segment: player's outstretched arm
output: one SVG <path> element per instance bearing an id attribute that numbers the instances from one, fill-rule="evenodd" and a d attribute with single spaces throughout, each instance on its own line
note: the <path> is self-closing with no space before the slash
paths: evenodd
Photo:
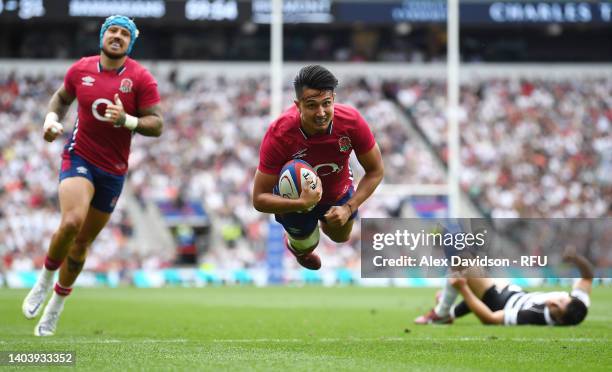
<path id="1" fill-rule="evenodd" d="M 54 93 L 49 102 L 48 107 L 48 112 L 46 116 L 43 128 L 44 134 L 44 139 L 50 143 L 63 133 L 63 125 L 59 122 L 63 119 L 75 97 L 69 94 L 66 90 L 63 83 L 58 90 Z"/>
<path id="2" fill-rule="evenodd" d="M 317 178 L 317 186 L 315 190 L 311 190 L 308 186 L 303 189 L 299 199 L 290 199 L 275 195 L 270 192 L 278 182 L 278 176 L 264 173 L 257 170 L 255 176 L 253 190 L 253 205 L 256 210 L 265 213 L 273 213 L 280 214 L 307 210 L 316 205 L 322 197 L 322 189 L 321 180 Z"/>
<path id="3" fill-rule="evenodd" d="M 575 253 L 575 248 L 571 247 L 565 250 L 565 252 L 563 256 L 564 260 L 568 262 L 573 263 L 579 270 L 581 274 L 581 279 L 576 282 L 573 287 L 575 289 L 580 289 L 590 295 L 591 291 L 594 274 L 593 268 L 589 261 L 583 256 Z"/>
<path id="4" fill-rule="evenodd" d="M 452 285 L 459 291 L 470 309 L 480 320 L 483 324 L 503 324 L 504 320 L 504 310 L 499 310 L 494 312 L 490 310 L 488 306 L 483 303 L 474 293 L 469 286 L 466 278 L 453 277 L 449 279 Z"/>

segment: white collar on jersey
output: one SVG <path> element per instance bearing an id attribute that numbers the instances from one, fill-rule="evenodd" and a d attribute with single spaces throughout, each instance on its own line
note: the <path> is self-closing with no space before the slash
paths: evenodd
<path id="1" fill-rule="evenodd" d="M 309 137 L 305 131 L 302 128 L 301 124 L 300 123 L 299 129 L 301 133 L 305 139 L 308 139 Z M 332 133 L 333 127 L 333 119 L 329 126 L 326 134 L 330 135 Z"/>

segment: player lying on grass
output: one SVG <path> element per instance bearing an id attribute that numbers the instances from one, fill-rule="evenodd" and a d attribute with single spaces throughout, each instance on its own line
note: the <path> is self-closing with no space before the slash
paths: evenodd
<path id="1" fill-rule="evenodd" d="M 585 319 L 590 302 L 589 296 L 591 291 L 593 276 L 593 271 L 591 265 L 584 257 L 572 253 L 564 256 L 566 261 L 574 263 L 580 270 L 582 278 L 575 283 L 571 292 L 527 292 L 514 285 L 502 284 L 502 281 L 497 281 L 490 278 L 454 277 L 449 279 L 451 285 L 458 290 L 463 297 L 463 301 L 450 309 L 450 320 L 455 319 L 472 312 L 485 324 L 522 325 L 526 324 L 543 325 L 556 325 L 563 326 L 579 324 Z"/>

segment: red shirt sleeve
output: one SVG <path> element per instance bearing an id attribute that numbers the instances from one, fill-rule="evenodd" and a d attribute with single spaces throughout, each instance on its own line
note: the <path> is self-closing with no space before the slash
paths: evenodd
<path id="1" fill-rule="evenodd" d="M 156 81 L 149 71 L 145 69 L 141 75 L 140 82 L 136 88 L 137 98 L 136 106 L 139 109 L 147 108 L 156 104 L 160 102 L 160 96 L 158 90 L 158 86 Z"/>
<path id="2" fill-rule="evenodd" d="M 357 110 L 355 110 L 356 116 L 356 124 L 353 131 L 351 138 L 351 142 L 354 149 L 356 155 L 361 155 L 366 153 L 372 149 L 375 144 L 375 140 L 372 132 L 367 122 Z"/>
<path id="3" fill-rule="evenodd" d="M 78 71 L 78 66 L 82 60 L 82 59 L 71 65 L 66 74 L 64 80 L 64 88 L 72 97 L 76 97 L 76 86 L 75 82 L 78 77 L 77 75 Z"/>
<path id="4" fill-rule="evenodd" d="M 281 144 L 277 140 L 272 133 L 274 126 L 272 125 L 268 130 L 265 135 L 260 148 L 260 157 L 258 169 L 259 171 L 267 174 L 278 175 L 283 167 L 285 158 L 281 149 Z"/>

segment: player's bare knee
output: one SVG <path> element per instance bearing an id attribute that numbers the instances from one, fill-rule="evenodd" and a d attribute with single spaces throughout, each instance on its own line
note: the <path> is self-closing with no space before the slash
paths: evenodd
<path id="1" fill-rule="evenodd" d="M 79 232 L 84 221 L 83 217 L 77 214 L 67 214 L 62 220 L 61 224 L 60 229 L 63 233 L 73 236 Z"/>

